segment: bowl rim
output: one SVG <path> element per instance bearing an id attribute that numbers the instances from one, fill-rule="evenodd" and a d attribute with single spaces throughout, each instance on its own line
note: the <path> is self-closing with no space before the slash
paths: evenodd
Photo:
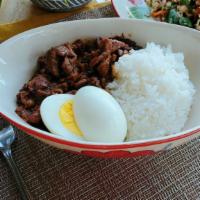
<path id="1" fill-rule="evenodd" d="M 0 115 L 5 119 L 15 126 L 28 134 L 41 139 L 46 140 L 63 145 L 71 146 L 71 147 L 88 149 L 101 150 L 111 150 L 128 149 L 132 148 L 145 147 L 162 144 L 168 143 L 183 139 L 191 136 L 196 134 L 196 133 L 200 132 L 200 126 L 199 128 L 195 128 L 189 131 L 181 132 L 177 134 L 162 137 L 162 138 L 149 139 L 145 141 L 146 140 L 138 140 L 127 142 L 115 144 L 110 144 L 102 143 L 104 144 L 91 142 L 86 143 L 80 142 L 70 141 L 63 137 L 59 137 L 59 135 L 56 135 L 49 132 L 43 131 L 39 129 L 35 128 L 29 128 L 13 120 L 4 114 L 0 112 Z M 43 132 L 45 132 L 48 134 L 43 134 Z M 33 129 L 38 129 L 36 130 Z"/>
<path id="2" fill-rule="evenodd" d="M 33 136 L 56 143 L 69 146 L 78 148 L 91 149 L 106 150 L 125 149 L 143 147 L 162 144 L 172 142 L 186 138 L 191 136 L 199 132 L 200 132 L 200 125 L 187 130 L 178 132 L 178 133 L 167 136 L 159 137 L 151 139 L 137 140 L 128 142 L 118 143 L 99 143 L 83 141 L 78 142 L 68 140 L 62 136 L 53 134 L 49 132 L 41 130 L 32 126 L 28 124 L 23 125 L 22 123 L 16 121 L 5 112 L 0 110 L 0 115 L 14 125 L 20 129 Z M 189 28 L 177 25 L 160 22 L 151 21 L 138 19 L 133 19 L 111 18 L 101 18 L 99 19 L 83 19 L 74 21 L 62 22 L 57 23 L 43 26 L 26 31 L 15 36 L 7 40 L 0 44 L 0 47 L 16 41 L 27 36 L 27 34 L 32 33 L 38 32 L 46 28 L 50 28 L 65 25 L 63 24 L 80 23 L 83 21 L 103 21 L 101 20 L 107 21 L 111 20 L 112 21 L 140 21 L 141 24 L 152 24 L 155 26 L 167 26 L 173 29 L 177 29 L 187 33 L 189 32 L 200 38 L 199 31 Z"/>

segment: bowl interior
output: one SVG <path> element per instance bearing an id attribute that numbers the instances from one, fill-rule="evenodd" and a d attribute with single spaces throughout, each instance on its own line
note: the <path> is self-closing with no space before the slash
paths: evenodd
<path id="1" fill-rule="evenodd" d="M 84 20 L 69 22 L 64 22 L 50 25 L 31 30 L 14 37 L 5 42 L 0 45 L 0 111 L 7 116 L 18 123 L 29 128 L 33 128 L 22 120 L 15 112 L 16 104 L 16 94 L 26 81 L 30 79 L 31 75 L 34 71 L 36 64 L 37 58 L 51 47 L 61 44 L 67 41 L 72 41 L 79 38 L 119 35 L 124 33 L 133 39 L 140 45 L 144 46 L 148 42 L 153 42 L 158 43 L 161 45 L 171 45 L 173 50 L 177 52 L 183 52 L 185 56 L 185 62 L 189 70 L 190 77 L 196 88 L 196 92 L 193 105 L 190 114 L 189 118 L 183 130 L 184 131 L 198 127 L 200 123 L 200 103 L 198 100 L 200 97 L 200 81 L 199 77 L 200 71 L 200 58 L 199 54 L 200 50 L 200 34 L 196 31 L 188 28 L 162 23 L 138 20 L 112 19 Z M 50 134 L 46 132 L 42 132 L 45 134 Z"/>

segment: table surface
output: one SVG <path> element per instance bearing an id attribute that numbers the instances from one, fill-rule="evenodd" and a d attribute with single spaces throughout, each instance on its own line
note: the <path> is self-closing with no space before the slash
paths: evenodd
<path id="1" fill-rule="evenodd" d="M 47 12 L 48 11 L 45 11 L 32 4 L 33 3 L 29 0 L 3 0 L 2 3 L 0 10 L 0 24 L 3 23 L 8 23 L 16 21 L 25 19 L 30 17 L 33 15 L 39 15 L 39 14 Z M 107 0 L 95 0 L 98 2 L 104 2 Z"/>

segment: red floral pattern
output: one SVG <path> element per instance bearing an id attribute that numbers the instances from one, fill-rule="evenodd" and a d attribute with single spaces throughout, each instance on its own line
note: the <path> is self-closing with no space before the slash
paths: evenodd
<path id="1" fill-rule="evenodd" d="M 128 151 L 119 150 L 117 151 L 111 151 L 107 152 L 103 153 L 105 152 L 89 151 L 83 151 L 80 153 L 91 157 L 110 158 L 124 158 L 140 156 L 151 155 L 155 153 L 154 151 L 150 150 L 140 151 L 136 152 L 132 152 L 132 153 Z"/>
<path id="2" fill-rule="evenodd" d="M 144 4 L 144 0 L 130 0 L 128 1 L 134 5 Z"/>

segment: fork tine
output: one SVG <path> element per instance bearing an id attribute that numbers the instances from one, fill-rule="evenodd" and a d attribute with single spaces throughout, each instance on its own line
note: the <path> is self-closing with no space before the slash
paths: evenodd
<path id="1" fill-rule="evenodd" d="M 7 127 L 3 128 L 0 132 L 0 140 L 2 140 L 10 136 L 10 135 L 15 136 L 14 130 L 12 126 L 10 125 Z"/>
<path id="2" fill-rule="evenodd" d="M 7 132 L 14 132 L 14 130 L 12 126 L 10 125 L 6 127 L 1 130 L 0 132 L 3 134 Z"/>

